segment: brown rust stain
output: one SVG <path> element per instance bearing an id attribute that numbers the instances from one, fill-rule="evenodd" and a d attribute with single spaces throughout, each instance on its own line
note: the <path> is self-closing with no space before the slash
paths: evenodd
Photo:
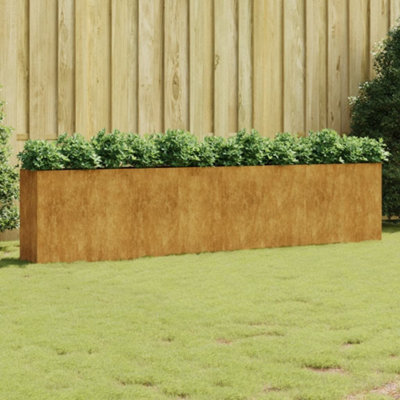
<path id="1" fill-rule="evenodd" d="M 21 258 L 36 262 L 113 260 L 173 254 L 342 242 L 351 242 L 381 238 L 381 164 L 348 164 L 344 165 L 323 165 L 140 169 L 44 171 L 21 171 Z"/>

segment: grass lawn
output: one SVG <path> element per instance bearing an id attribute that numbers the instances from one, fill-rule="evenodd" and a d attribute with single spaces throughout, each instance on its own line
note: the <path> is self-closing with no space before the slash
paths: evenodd
<path id="1" fill-rule="evenodd" d="M 215 399 L 220 400 L 249 399 L 386 399 L 385 384 L 400 382 L 400 227 L 385 227 L 382 241 L 348 244 L 272 249 L 140 259 L 132 261 L 59 264 L 28 264 L 18 261 L 18 248 L 15 242 L 1 242 L 0 279 L 0 400 L 119 399 Z"/>

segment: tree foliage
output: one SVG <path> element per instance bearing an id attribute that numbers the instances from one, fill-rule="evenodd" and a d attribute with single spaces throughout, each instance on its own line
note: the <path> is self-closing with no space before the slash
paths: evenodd
<path id="1" fill-rule="evenodd" d="M 374 60 L 375 78 L 360 85 L 359 95 L 351 99 L 352 118 L 351 123 L 351 134 L 358 136 L 366 136 L 374 138 L 383 138 L 391 154 L 390 161 L 383 164 L 383 213 L 388 216 L 400 216 L 400 26 L 396 26 L 389 33 L 387 37 L 380 45 Z"/>
<path id="2" fill-rule="evenodd" d="M 0 232 L 11 229 L 18 228 L 19 224 L 19 217 L 17 208 L 15 202 L 18 198 L 18 174 L 15 167 L 11 166 L 9 160 L 11 152 L 9 144 L 9 139 L 11 135 L 11 129 L 7 127 L 3 124 L 4 118 L 4 102 L 0 102 Z"/>

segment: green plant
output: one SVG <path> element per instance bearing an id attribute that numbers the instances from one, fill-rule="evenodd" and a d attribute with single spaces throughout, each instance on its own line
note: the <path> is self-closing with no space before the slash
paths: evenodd
<path id="1" fill-rule="evenodd" d="M 19 219 L 18 210 L 14 202 L 18 199 L 18 173 L 16 172 L 16 168 L 10 165 L 9 160 L 11 152 L 9 144 L 9 140 L 11 133 L 11 129 L 3 125 L 4 114 L 3 110 L 4 102 L 0 101 L 0 232 L 11 229 L 17 228 L 19 225 Z"/>
<path id="2" fill-rule="evenodd" d="M 129 133 L 126 137 L 127 154 L 125 161 L 127 165 L 139 168 L 157 167 L 157 166 L 161 165 L 160 155 L 153 135 L 142 137 L 137 134 Z"/>
<path id="3" fill-rule="evenodd" d="M 234 136 L 227 139 L 222 137 L 214 136 L 209 136 L 205 137 L 204 141 L 206 145 L 214 155 L 215 159 L 214 164 L 216 166 L 237 166 L 241 165 L 242 159 L 241 147 Z"/>
<path id="4" fill-rule="evenodd" d="M 386 149 L 386 145 L 383 143 L 383 139 L 381 138 L 377 140 L 365 137 L 348 136 L 344 135 L 340 138 L 343 143 L 341 157 L 342 162 L 347 163 L 380 162 L 389 160 L 389 153 Z"/>
<path id="5" fill-rule="evenodd" d="M 91 143 L 88 142 L 83 136 L 76 134 L 69 136 L 66 134 L 62 134 L 57 140 L 58 151 L 66 158 L 64 165 L 65 168 L 70 169 L 93 169 L 101 167 L 101 162 L 100 158 L 96 153 Z"/>
<path id="6" fill-rule="evenodd" d="M 18 158 L 22 163 L 22 168 L 29 170 L 55 170 L 64 169 L 69 160 L 66 156 L 60 153 L 58 148 L 55 143 L 44 140 L 27 140 L 24 147 L 23 151 L 18 154 Z"/>
<path id="7" fill-rule="evenodd" d="M 162 166 L 181 167 L 193 166 L 198 161 L 198 145 L 197 138 L 189 132 L 181 130 L 167 130 L 163 135 L 162 133 L 154 135 L 155 144 L 156 144 Z"/>
<path id="8" fill-rule="evenodd" d="M 193 161 L 192 166 L 203 167 L 215 166 L 216 157 L 216 155 L 213 150 L 213 149 L 209 144 L 208 142 L 204 141 L 203 141 L 199 143 L 198 144 L 195 150 L 195 158 Z"/>
<path id="9" fill-rule="evenodd" d="M 391 30 L 386 39 L 382 42 L 374 59 L 375 78 L 361 85 L 358 96 L 351 99 L 351 134 L 358 136 L 367 136 L 373 138 L 383 138 L 391 154 L 390 161 L 383 164 L 383 213 L 389 216 L 400 216 L 400 26 L 398 25 Z"/>
<path id="10" fill-rule="evenodd" d="M 341 154 L 341 158 L 344 163 L 351 163 L 366 162 L 367 158 L 363 154 L 363 148 L 360 144 L 362 138 L 357 137 L 353 136 L 349 136 L 343 135 L 342 139 L 344 142 L 343 149 Z"/>
<path id="11" fill-rule="evenodd" d="M 333 163 L 343 163 L 343 159 L 341 158 L 344 147 L 343 146 L 344 142 L 343 142 L 338 134 L 334 130 L 324 129 L 317 132 L 310 132 L 307 138 L 310 145 L 311 154 L 310 155 L 310 163 L 316 164 Z"/>
<path id="12" fill-rule="evenodd" d="M 76 134 L 70 137 L 63 135 L 57 140 L 57 145 L 43 141 L 28 141 L 19 157 L 22 162 L 22 169 L 64 169 L 113 168 L 128 167 L 145 168 L 162 166 L 167 167 L 186 167 L 272 165 L 308 164 L 356 162 L 381 162 L 387 160 L 388 154 L 382 140 L 355 137 L 339 136 L 335 131 L 325 130 L 318 132 L 311 132 L 308 136 L 300 138 L 289 133 L 280 133 L 273 139 L 262 137 L 254 130 L 247 134 L 244 130 L 229 138 L 210 136 L 199 142 L 196 137 L 188 132 L 180 130 L 170 130 L 165 133 L 152 134 L 143 137 L 132 133 L 126 134 L 116 131 L 109 134 L 102 130 L 89 142 L 83 137 Z"/>
<path id="13" fill-rule="evenodd" d="M 299 137 L 296 144 L 295 149 L 296 153 L 296 157 L 298 164 L 312 164 L 313 162 L 313 152 L 312 145 L 307 135 L 304 137 Z"/>
<path id="14" fill-rule="evenodd" d="M 267 138 L 265 140 L 265 145 L 264 164 L 269 165 L 284 165 L 297 164 L 298 160 L 296 157 L 297 141 L 297 137 L 289 133 L 278 133 L 273 141 Z"/>
<path id="15" fill-rule="evenodd" d="M 235 138 L 235 143 L 239 146 L 241 153 L 241 165 L 245 165 L 249 166 L 254 165 L 263 165 L 264 161 L 266 147 L 265 146 L 265 140 L 259 134 L 256 130 L 251 130 L 250 134 L 247 134 L 245 129 L 238 132 Z"/>
<path id="16" fill-rule="evenodd" d="M 91 139 L 91 143 L 96 153 L 100 158 L 100 163 L 102 167 L 107 168 L 119 168 L 125 166 L 128 152 L 126 137 L 124 134 L 117 130 L 107 134 L 104 128 L 103 130 L 99 131 L 98 134 Z"/>

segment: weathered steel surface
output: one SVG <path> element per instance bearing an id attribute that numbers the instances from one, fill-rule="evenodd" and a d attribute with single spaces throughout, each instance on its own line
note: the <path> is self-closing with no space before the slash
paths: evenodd
<path id="1" fill-rule="evenodd" d="M 284 246 L 361 241 L 381 238 L 381 164 L 348 164 L 344 165 L 314 165 L 198 168 L 120 169 L 113 170 L 21 171 L 21 258 L 35 262 L 114 260 L 148 256 Z"/>

